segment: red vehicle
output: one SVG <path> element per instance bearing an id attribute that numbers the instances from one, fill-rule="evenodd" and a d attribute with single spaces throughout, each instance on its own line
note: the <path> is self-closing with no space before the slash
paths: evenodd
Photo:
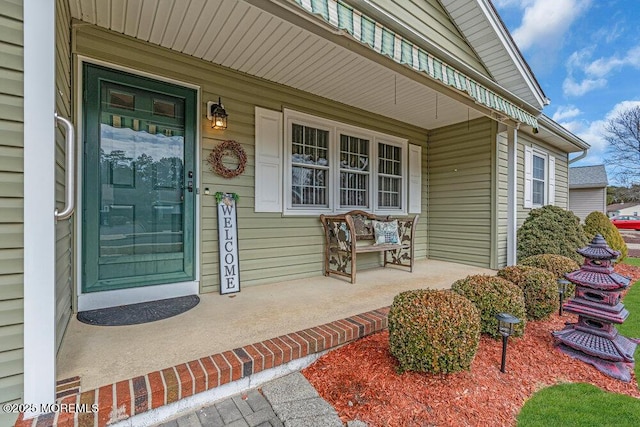
<path id="1" fill-rule="evenodd" d="M 616 216 L 611 218 L 612 223 L 619 229 L 631 229 L 640 230 L 640 216 L 626 215 Z"/>

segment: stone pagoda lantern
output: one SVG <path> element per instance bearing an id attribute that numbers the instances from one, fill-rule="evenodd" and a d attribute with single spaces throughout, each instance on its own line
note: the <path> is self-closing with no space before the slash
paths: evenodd
<path id="1" fill-rule="evenodd" d="M 589 245 L 576 251 L 586 258 L 580 269 L 565 275 L 567 279 L 576 285 L 575 297 L 565 303 L 564 310 L 578 315 L 578 323 L 569 324 L 561 331 L 553 332 L 560 350 L 570 356 L 591 364 L 607 375 L 625 381 L 630 381 L 634 362 L 634 353 L 637 343 L 619 334 L 617 328 L 612 324 L 622 324 L 629 314 L 621 302 L 621 292 L 628 287 L 630 279 L 615 272 L 611 261 L 618 258 L 621 253 L 610 248 L 603 237 L 597 234 Z"/>

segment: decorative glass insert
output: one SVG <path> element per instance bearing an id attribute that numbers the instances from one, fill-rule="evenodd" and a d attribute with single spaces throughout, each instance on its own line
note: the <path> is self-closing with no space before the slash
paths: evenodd
<path id="1" fill-rule="evenodd" d="M 534 205 L 544 205 L 545 195 L 545 158 L 538 156 L 534 154 L 533 157 L 532 185 L 533 189 L 532 201 Z"/>
<path id="2" fill-rule="evenodd" d="M 401 147 L 387 144 L 379 143 L 378 146 L 378 207 L 383 208 L 401 209 L 401 187 L 402 180 L 401 159 Z"/>
<path id="3" fill-rule="evenodd" d="M 162 100 L 154 99 L 153 102 L 153 114 L 166 117 L 175 118 L 176 116 L 176 105 L 175 103 Z"/>
<path id="4" fill-rule="evenodd" d="M 340 134 L 340 207 L 356 207 L 365 208 L 369 206 L 370 147 L 370 140 Z"/>
<path id="5" fill-rule="evenodd" d="M 329 207 L 328 192 L 328 180 L 329 162 L 328 158 L 329 150 L 329 131 L 296 124 L 292 124 L 292 142 L 291 151 L 292 173 L 292 206 L 297 207 L 307 206 L 320 207 Z"/>
<path id="6" fill-rule="evenodd" d="M 135 95 L 119 91 L 109 90 L 108 94 L 109 104 L 109 108 L 117 108 L 129 110 L 134 110 L 135 106 Z"/>

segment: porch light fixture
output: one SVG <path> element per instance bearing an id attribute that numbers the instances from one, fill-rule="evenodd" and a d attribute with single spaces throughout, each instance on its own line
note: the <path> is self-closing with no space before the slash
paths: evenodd
<path id="1" fill-rule="evenodd" d="M 500 370 L 503 374 L 505 371 L 506 361 L 507 345 L 508 337 L 514 333 L 514 328 L 515 324 L 519 323 L 520 319 L 510 314 L 506 313 L 499 313 L 495 315 L 495 316 L 498 321 L 498 331 L 502 337 L 502 353 L 501 368 Z"/>
<path id="2" fill-rule="evenodd" d="M 211 127 L 214 129 L 227 129 L 227 119 L 228 115 L 225 110 L 220 98 L 219 96 L 218 102 L 212 101 L 207 102 L 207 117 L 211 122 Z"/>
<path id="3" fill-rule="evenodd" d="M 559 316 L 563 316 L 563 305 L 564 295 L 565 295 L 567 291 L 567 287 L 571 282 L 565 279 L 561 278 L 560 277 L 557 281 L 558 285 L 559 303 L 559 310 L 558 312 Z"/>

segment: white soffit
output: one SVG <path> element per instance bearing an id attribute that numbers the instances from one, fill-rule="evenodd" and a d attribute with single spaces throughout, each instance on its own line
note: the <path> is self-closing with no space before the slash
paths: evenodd
<path id="1" fill-rule="evenodd" d="M 480 117 L 482 113 L 405 76 L 304 29 L 240 0 L 69 0 L 72 17 L 92 24 L 261 78 L 301 90 L 427 129 L 431 129 Z"/>
<path id="2" fill-rule="evenodd" d="M 546 103 L 546 99 L 534 76 L 490 2 L 490 0 L 440 0 L 442 5 L 450 16 L 455 24 L 482 61 L 496 82 L 508 90 L 516 96 L 541 109 Z"/>

